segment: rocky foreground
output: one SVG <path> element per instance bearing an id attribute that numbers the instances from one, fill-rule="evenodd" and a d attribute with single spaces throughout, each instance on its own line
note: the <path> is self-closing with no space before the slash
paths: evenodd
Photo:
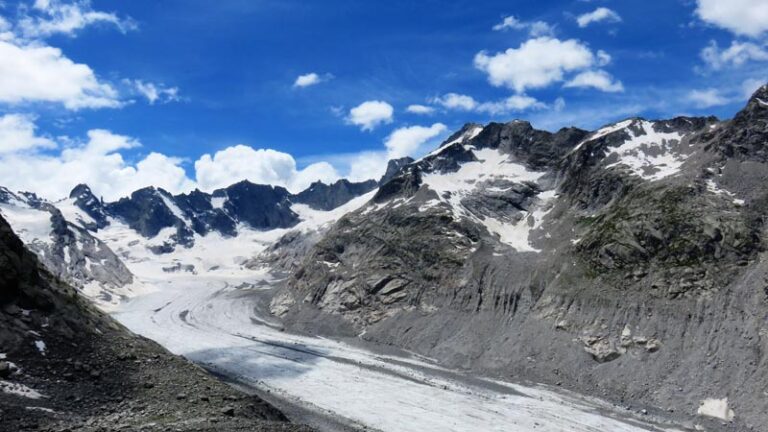
<path id="1" fill-rule="evenodd" d="M 134 335 L 84 301 L 73 288 L 42 270 L 36 257 L 27 251 L 5 221 L 0 217 L 0 431 L 16 432 L 26 430 L 59 431 L 305 431 L 310 428 L 290 424 L 282 413 L 258 398 L 241 393 L 214 378 L 202 369 L 168 352 L 153 342 Z"/>

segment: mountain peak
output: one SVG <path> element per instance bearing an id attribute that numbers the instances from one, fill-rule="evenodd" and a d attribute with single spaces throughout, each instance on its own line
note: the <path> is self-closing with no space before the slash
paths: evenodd
<path id="1" fill-rule="evenodd" d="M 74 187 L 69 194 L 69 198 L 76 198 L 81 197 L 94 196 L 90 188 L 87 184 L 81 183 Z"/>

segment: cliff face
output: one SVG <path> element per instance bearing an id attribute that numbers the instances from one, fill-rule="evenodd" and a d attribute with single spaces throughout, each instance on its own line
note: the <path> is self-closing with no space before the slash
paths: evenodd
<path id="1" fill-rule="evenodd" d="M 761 395 L 768 382 L 765 353 L 768 348 L 768 272 L 765 255 L 768 163 L 764 157 L 768 119 L 764 86 L 732 121 L 720 122 L 713 118 L 679 118 L 662 121 L 631 119 L 591 132 L 566 128 L 554 134 L 536 130 L 524 122 L 465 127 L 433 153 L 400 169 L 368 205 L 344 217 L 313 246 L 272 304 L 273 311 L 301 330 L 312 331 L 319 314 L 344 318 L 338 333 L 356 334 L 365 329 L 364 338 L 412 350 L 455 366 L 551 383 L 629 403 L 644 400 L 685 415 L 695 415 L 705 400 L 728 401 L 722 415 L 734 430 L 760 430 L 768 421 L 768 407 Z"/>
<path id="2" fill-rule="evenodd" d="M 9 432 L 23 430 L 76 430 L 80 431 L 145 430 L 270 431 L 306 430 L 286 423 L 282 414 L 259 399 L 241 394 L 178 357 L 172 355 L 154 343 L 134 335 L 91 306 L 71 287 L 43 269 L 34 254 L 30 253 L 4 220 L 0 216 L 0 418 L 0 430 Z"/>

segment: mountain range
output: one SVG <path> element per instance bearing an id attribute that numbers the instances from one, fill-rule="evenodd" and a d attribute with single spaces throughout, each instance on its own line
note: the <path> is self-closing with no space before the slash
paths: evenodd
<path id="1" fill-rule="evenodd" d="M 233 269 L 265 269 L 284 277 L 269 298 L 268 309 L 288 330 L 337 338 L 355 337 L 436 359 L 444 366 L 496 377 L 516 377 L 608 399 L 624 405 L 648 404 L 672 418 L 691 419 L 717 430 L 762 430 L 768 419 L 765 390 L 768 386 L 768 266 L 765 254 L 768 197 L 768 86 L 763 86 L 733 119 L 722 121 L 713 117 L 679 117 L 668 120 L 627 119 L 593 131 L 567 127 L 555 132 L 538 130 L 526 121 L 466 125 L 421 159 L 390 160 L 386 175 L 378 181 L 318 183 L 295 195 L 280 187 L 241 182 L 209 193 L 198 191 L 176 195 L 150 186 L 110 204 L 96 197 L 87 185 L 78 185 L 66 200 L 51 203 L 31 194 L 0 190 L 0 210 L 28 247 L 52 273 L 69 282 L 104 307 L 144 293 L 144 278 L 134 274 L 154 264 L 165 273 L 224 274 Z"/>

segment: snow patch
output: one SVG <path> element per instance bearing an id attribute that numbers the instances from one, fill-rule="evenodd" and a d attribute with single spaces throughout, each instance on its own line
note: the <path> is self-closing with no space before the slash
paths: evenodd
<path id="1" fill-rule="evenodd" d="M 45 396 L 37 391 L 24 385 L 19 383 L 0 380 L 0 391 L 5 393 L 27 398 L 32 399 L 39 399 Z"/>
<path id="2" fill-rule="evenodd" d="M 483 131 L 484 127 L 480 126 L 476 126 L 471 129 L 467 131 L 457 138 L 449 142 L 447 142 L 442 145 L 437 149 L 428 154 L 427 156 L 434 156 L 438 154 L 448 147 L 455 144 L 459 143 L 463 143 L 468 141 L 474 138 L 478 135 Z"/>
<path id="3" fill-rule="evenodd" d="M 75 204 L 75 199 L 70 198 L 55 202 L 55 207 L 61 212 L 64 219 L 73 224 L 83 227 L 86 225 L 96 225 L 96 221 Z"/>
<path id="4" fill-rule="evenodd" d="M 697 411 L 698 415 L 717 418 L 727 421 L 731 421 L 734 419 L 735 415 L 734 411 L 728 407 L 728 397 L 723 399 L 706 399 L 702 401 Z"/>
<path id="5" fill-rule="evenodd" d="M 581 142 L 570 152 L 575 152 L 588 142 L 596 140 L 610 134 L 626 128 L 632 124 L 633 120 L 629 119 L 612 125 L 607 126 L 596 131 Z"/>
<path id="6" fill-rule="evenodd" d="M 674 151 L 673 146 L 681 141 L 682 135 L 676 132 L 668 133 L 654 131 L 652 122 L 642 120 L 638 124 L 644 133 L 638 134 L 629 129 L 630 138 L 621 145 L 612 149 L 611 154 L 618 156 L 618 161 L 607 166 L 607 168 L 619 165 L 627 166 L 637 175 L 647 180 L 656 181 L 678 173 L 688 156 Z"/>
<path id="7" fill-rule="evenodd" d="M 223 209 L 227 199 L 226 197 L 212 197 L 211 200 L 211 204 L 214 209 Z"/>
<path id="8" fill-rule="evenodd" d="M 528 241 L 530 232 L 538 228 L 547 212 L 544 208 L 554 196 L 554 191 L 549 191 L 541 194 L 539 203 L 518 222 L 511 223 L 490 217 L 481 218 L 466 209 L 461 202 L 463 198 L 476 193 L 484 181 L 501 180 L 518 183 L 527 182 L 536 182 L 547 173 L 530 170 L 522 164 L 511 161 L 508 156 L 494 149 L 472 150 L 479 161 L 466 162 L 454 173 L 432 173 L 424 175 L 422 179 L 424 185 L 438 194 L 440 201 L 426 203 L 420 207 L 420 211 L 433 207 L 442 201 L 450 205 L 455 218 L 466 218 L 482 224 L 491 232 L 499 235 L 501 241 L 513 247 L 519 251 L 538 252 Z M 500 188 L 495 187 L 490 191 L 504 191 Z"/>
<path id="9" fill-rule="evenodd" d="M 161 199 L 165 205 L 172 213 L 176 217 L 190 226 L 190 222 L 186 216 L 178 206 L 164 193 L 160 191 L 156 191 L 157 194 Z"/>
<path id="10" fill-rule="evenodd" d="M 46 350 L 46 345 L 44 341 L 40 340 L 36 340 L 34 343 L 35 346 L 40 353 L 41 355 L 45 356 Z"/>
<path id="11" fill-rule="evenodd" d="M 51 235 L 53 229 L 51 221 L 51 215 L 49 212 L 35 209 L 17 200 L 14 205 L 0 204 L 0 212 L 10 224 L 14 231 L 25 244 L 32 244 L 37 243 L 52 244 L 53 242 Z"/>

